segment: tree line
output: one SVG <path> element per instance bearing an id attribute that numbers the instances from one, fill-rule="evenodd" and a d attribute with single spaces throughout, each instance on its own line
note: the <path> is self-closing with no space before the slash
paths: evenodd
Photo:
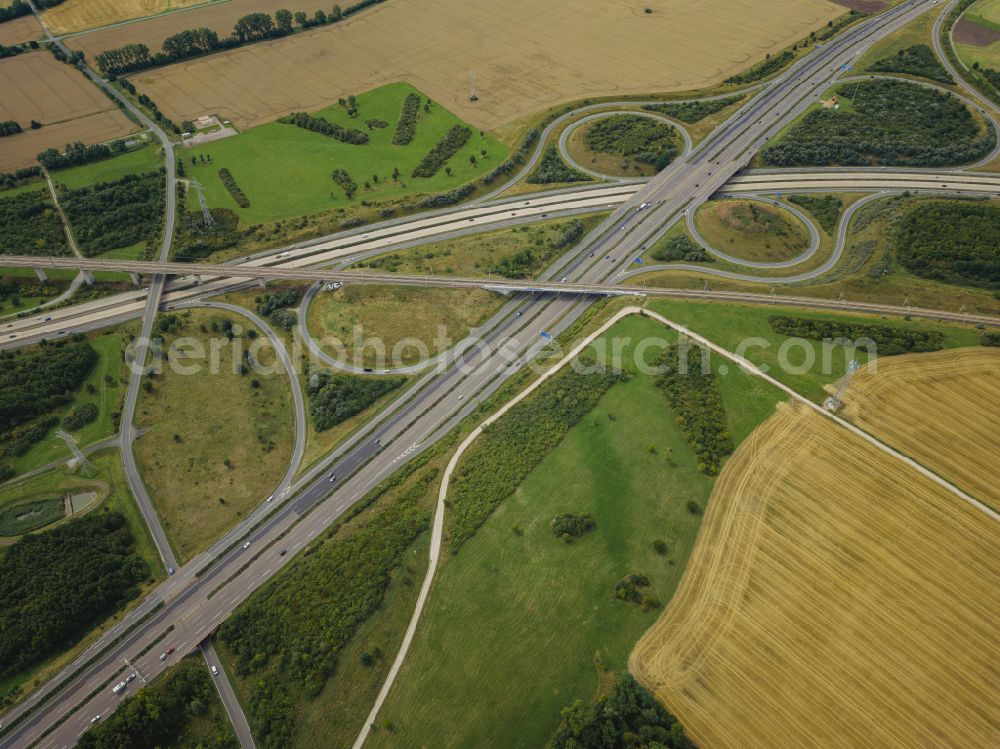
<path id="1" fill-rule="evenodd" d="M 129 174 L 120 179 L 71 190 L 63 190 L 59 198 L 64 211 L 73 228 L 80 249 L 86 256 L 93 256 L 111 249 L 127 247 L 143 240 L 149 248 L 153 245 L 162 228 L 165 184 L 162 169 L 144 174 Z"/>
<path id="2" fill-rule="evenodd" d="M 218 170 L 218 176 L 229 193 L 238 206 L 245 209 L 250 207 L 250 201 L 235 180 L 228 168 L 223 167 Z"/>
<path id="3" fill-rule="evenodd" d="M 127 148 L 123 139 L 119 139 L 106 144 L 105 143 L 86 145 L 79 141 L 66 144 L 64 152 L 60 153 L 56 148 L 49 148 L 37 155 L 37 160 L 47 169 L 51 171 L 77 166 L 102 160 L 126 152 Z"/>
<path id="4" fill-rule="evenodd" d="M 341 142 L 353 145 L 362 145 L 368 143 L 369 139 L 367 134 L 356 129 L 348 129 L 320 117 L 313 116 L 303 112 L 294 112 L 277 120 L 281 124 L 291 124 L 330 137 Z"/>
<path id="5" fill-rule="evenodd" d="M 674 414 L 674 419 L 683 432 L 698 462 L 698 470 L 709 476 L 716 476 L 721 469 L 725 457 L 732 453 L 735 446 L 728 428 L 725 408 L 711 367 L 702 365 L 707 352 L 699 346 L 677 344 L 666 349 L 657 361 L 663 368 L 663 373 L 655 378 L 654 384 L 666 397 Z"/>
<path id="6" fill-rule="evenodd" d="M 115 512 L 93 512 L 43 532 L 25 536 L 12 545 L 0 561 L 0 678 L 10 677 L 69 647 L 95 626 L 139 593 L 139 585 L 149 578 L 149 569 L 134 550 L 134 540 L 122 515 Z"/>
<path id="7" fill-rule="evenodd" d="M 438 141 L 414 169 L 411 176 L 428 178 L 434 176 L 445 164 L 451 158 L 467 143 L 472 133 L 471 128 L 457 123 Z"/>
<path id="8" fill-rule="evenodd" d="M 483 176 L 481 180 L 483 184 L 488 185 L 500 177 L 510 173 L 523 162 L 538 139 L 541 131 L 537 128 L 532 128 L 525 135 L 515 153 L 508 159 Z"/>
<path id="9" fill-rule="evenodd" d="M 771 166 L 876 166 L 938 167 L 963 163 L 982 158 L 994 148 L 997 135 L 990 126 L 985 135 L 979 136 L 979 125 L 965 105 L 956 97 L 930 88 L 896 80 L 868 80 L 857 84 L 847 84 L 838 89 L 843 98 L 849 91 L 854 100 L 850 110 L 814 109 L 788 131 L 779 142 L 762 150 L 761 159 Z"/>
<path id="10" fill-rule="evenodd" d="M 782 335 L 820 341 L 826 341 L 870 339 L 876 344 L 878 356 L 887 356 L 913 352 L 927 352 L 943 349 L 944 336 L 941 332 L 920 330 L 906 327 L 896 327 L 867 323 L 852 322 L 841 320 L 830 320 L 782 315 L 775 315 L 768 318 L 769 324 L 773 331 Z"/>
<path id="11" fill-rule="evenodd" d="M 104 75 L 118 76 L 216 51 L 235 48 L 254 42 L 281 37 L 293 33 L 293 18 L 302 29 L 337 22 L 383 0 L 363 0 L 344 9 L 335 4 L 330 13 L 318 9 L 310 20 L 303 12 L 293 13 L 286 9 L 278 9 L 273 16 L 260 12 L 250 13 L 238 18 L 229 37 L 221 37 L 214 31 L 203 27 L 180 32 L 165 39 L 160 52 L 152 53 L 147 45 L 140 43 L 131 43 L 96 54 L 95 60 Z"/>
<path id="12" fill-rule="evenodd" d="M 31 6 L 24 0 L 14 0 L 8 7 L 0 7 L 0 23 L 15 19 L 19 17 L 31 14 Z"/>
<path id="13" fill-rule="evenodd" d="M 405 97 L 402 107 L 400 117 L 396 125 L 392 142 L 395 145 L 408 145 L 413 139 L 415 132 L 421 98 L 419 94 L 412 92 Z"/>
<path id="14" fill-rule="evenodd" d="M 363 411 L 384 395 L 405 384 L 405 378 L 378 378 L 333 374 L 326 371 L 312 372 L 307 379 L 307 393 L 310 403 L 310 413 L 316 431 L 324 431 Z"/>
<path id="15" fill-rule="evenodd" d="M 340 186 L 343 190 L 348 200 L 352 199 L 357 190 L 357 185 L 350 176 L 347 171 L 341 168 L 337 168 L 332 171 L 331 176 L 334 182 Z"/>
<path id="16" fill-rule="evenodd" d="M 308 700 L 317 696 L 336 667 L 341 650 L 357 630 L 381 605 L 393 569 L 399 564 L 402 554 L 428 526 L 428 513 L 418 504 L 437 472 L 431 471 L 418 483 L 350 532 L 331 533 L 294 562 L 287 571 L 252 596 L 247 603 L 223 624 L 219 637 L 236 656 L 239 673 L 256 676 L 249 707 L 265 749 L 282 749 L 290 745 L 295 728 L 295 712 L 291 693 L 303 693 Z"/>

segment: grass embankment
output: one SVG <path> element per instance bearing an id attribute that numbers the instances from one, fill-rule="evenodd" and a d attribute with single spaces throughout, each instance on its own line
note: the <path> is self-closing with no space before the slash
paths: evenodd
<path id="1" fill-rule="evenodd" d="M 106 449 L 90 456 L 91 468 L 85 475 L 68 474 L 62 469 L 55 469 L 30 479 L 0 488 L 0 508 L 34 496 L 61 496 L 70 492 L 97 492 L 97 502 L 84 509 L 88 513 L 118 512 L 125 517 L 126 524 L 135 544 L 134 550 L 145 562 L 154 581 L 167 577 L 154 545 L 129 489 L 123 470 L 119 453 L 116 449 Z M 21 691 L 11 699 L 18 701 L 47 680 L 78 655 L 106 630 L 115 625 L 128 610 L 142 599 L 143 595 L 152 587 L 152 583 L 142 588 L 142 592 L 121 611 L 109 617 L 66 651 L 50 658 L 35 667 L 0 681 L 0 698 L 11 693 L 12 688 Z"/>
<path id="2" fill-rule="evenodd" d="M 698 208 L 695 219 L 698 231 L 712 247 L 738 258 L 752 261 L 775 262 L 792 259 L 805 251 L 809 244 L 809 233 L 798 218 L 782 208 L 748 200 L 717 200 L 708 202 Z"/>
<path id="3" fill-rule="evenodd" d="M 93 421 L 76 429 L 69 429 L 63 426 L 76 440 L 78 445 L 83 447 L 111 436 L 117 432 L 118 400 L 124 396 L 122 351 L 125 345 L 121 334 L 115 331 L 89 337 L 89 344 L 98 354 L 99 358 L 88 376 L 73 393 L 72 401 L 54 411 L 61 421 L 73 410 L 87 404 L 93 404 L 97 409 L 97 416 Z M 23 455 L 10 458 L 8 462 L 19 475 L 59 460 L 69 458 L 71 454 L 65 442 L 55 434 L 60 424 L 49 429 L 45 437 L 34 445 Z"/>
<path id="4" fill-rule="evenodd" d="M 239 135 L 183 150 L 182 157 L 189 176 L 202 182 L 209 206 L 234 210 L 245 225 L 263 224 L 333 210 L 344 212 L 364 200 L 374 203 L 398 202 L 409 196 L 450 190 L 490 171 L 504 161 L 508 150 L 498 141 L 474 129 L 467 143 L 431 178 L 411 177 L 414 168 L 453 126 L 465 124 L 436 101 L 425 111 L 426 96 L 421 98 L 413 140 L 407 145 L 394 145 L 392 141 L 406 95 L 419 92 L 408 84 L 396 82 L 356 96 L 358 116 L 350 118 L 345 107 L 336 104 L 313 115 L 345 128 L 363 131 L 369 138 L 368 144 L 352 145 L 296 126 L 276 122 L 252 128 Z M 220 168 L 227 168 L 249 201 L 249 207 L 238 206 L 218 175 Z M 344 169 L 358 188 L 352 199 L 331 177 L 333 169 Z M 198 210 L 197 197 L 192 190 L 188 197 L 188 210 Z M 388 126 L 368 130 L 366 120 L 380 120 Z M 211 163 L 201 163 L 201 156 L 211 157 Z M 393 169 L 398 169 L 398 178 L 393 177 Z"/>
<path id="5" fill-rule="evenodd" d="M 440 570 L 409 657 L 378 722 L 369 746 L 543 746 L 558 724 L 560 709 L 577 698 L 588 700 L 609 687 L 614 672 L 623 672 L 630 649 L 658 614 L 615 598 L 614 587 L 625 576 L 635 572 L 649 576 L 649 595 L 663 603 L 670 599 L 683 573 L 713 481 L 698 471 L 697 462 L 665 399 L 648 375 L 638 374 L 608 390 L 591 413 L 581 419 L 478 530 Z M 732 433 L 738 441 L 773 409 L 778 394 L 736 370 L 716 378 Z M 561 512 L 590 513 L 597 527 L 569 545 L 554 537 L 549 522 Z M 608 335 L 672 339 L 660 325 L 634 317 L 616 326 Z M 667 545 L 662 555 L 653 546 L 658 539 Z M 489 477 L 470 477 L 466 480 L 488 481 Z"/>
<path id="6" fill-rule="evenodd" d="M 365 367 L 409 365 L 443 352 L 468 335 L 471 329 L 478 325 L 503 304 L 504 299 L 501 295 L 481 289 L 449 289 L 349 284 L 335 293 L 323 292 L 316 296 L 309 308 L 308 323 L 310 333 L 319 341 L 325 338 L 337 339 L 345 348 L 348 355 L 346 362 Z M 355 332 L 366 340 L 379 340 L 386 355 L 380 358 L 375 346 L 365 346 L 360 357 L 354 355 Z M 414 345 L 407 344 L 405 339 L 415 339 L 418 343 Z M 333 347 L 326 349 L 335 355 Z M 399 356 L 393 356 L 398 346 Z"/>
<path id="7" fill-rule="evenodd" d="M 288 467 L 293 443 L 294 415 L 287 377 L 268 342 L 257 348 L 248 334 L 253 331 L 261 338 L 260 332 L 246 319 L 229 312 L 194 310 L 172 316 L 180 324 L 164 335 L 166 348 L 178 337 L 189 337 L 203 344 L 205 354 L 178 361 L 179 366 L 199 369 L 193 374 L 182 374 L 165 364 L 163 374 L 144 379 L 151 385 L 140 394 L 136 420 L 138 427 L 148 429 L 134 445 L 140 471 L 176 553 L 184 560 L 203 550 L 266 498 Z M 241 352 L 252 348 L 267 372 L 255 371 Z M 229 341 L 225 328 L 226 321 L 244 331 Z M 211 365 L 213 341 L 218 352 L 216 372 Z M 249 371 L 239 374 L 241 362 Z"/>
<path id="8" fill-rule="evenodd" d="M 424 244 L 418 247 L 394 252 L 356 263 L 354 267 L 363 267 L 392 272 L 437 274 L 469 276 L 495 275 L 514 278 L 529 278 L 536 275 L 549 265 L 559 252 L 565 252 L 573 247 L 606 217 L 606 212 L 572 219 L 559 219 Z M 573 230 L 576 220 L 582 225 L 582 231 Z M 573 238 L 567 243 L 568 231 Z"/>

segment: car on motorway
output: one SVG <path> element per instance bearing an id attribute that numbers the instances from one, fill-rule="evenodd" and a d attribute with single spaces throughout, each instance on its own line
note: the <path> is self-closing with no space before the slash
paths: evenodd
<path id="1" fill-rule="evenodd" d="M 117 695 L 121 693 L 126 687 L 126 683 L 123 681 L 116 684 L 113 688 L 113 694 Z"/>
<path id="2" fill-rule="evenodd" d="M 274 495 L 272 495 L 268 497 L 266 501 L 269 502 L 273 501 Z"/>
<path id="3" fill-rule="evenodd" d="M 136 676 L 135 672 L 133 672 L 128 675 L 125 680 L 125 683 L 129 683 L 134 680 Z"/>
<path id="4" fill-rule="evenodd" d="M 279 554 L 279 556 L 285 556 L 287 553 L 287 549 L 282 549 Z"/>
<path id="5" fill-rule="evenodd" d="M 96 715 L 91 719 L 90 723 L 93 724 L 99 721 L 100 721 L 101 717 L 100 715 Z"/>
<path id="6" fill-rule="evenodd" d="M 166 660 L 167 656 L 167 654 L 166 653 L 162 653 L 159 657 L 159 660 L 162 662 Z"/>
<path id="7" fill-rule="evenodd" d="M 335 479 L 336 478 L 335 473 L 331 472 L 328 477 L 330 482 L 333 482 Z"/>
<path id="8" fill-rule="evenodd" d="M 284 252 L 279 253 L 275 256 L 278 258 L 284 258 L 288 256 L 289 254 L 290 253 L 286 251 Z"/>
<path id="9" fill-rule="evenodd" d="M 211 666 L 211 671 L 213 675 L 214 676 L 218 676 L 219 672 L 217 667 L 214 665 Z"/>
<path id="10" fill-rule="evenodd" d="M 175 647 L 171 646 L 166 651 L 166 655 L 168 656 L 174 653 L 176 649 Z"/>
<path id="11" fill-rule="evenodd" d="M 172 567 L 168 567 L 168 575 L 173 575 L 175 572 L 175 568 L 171 566 Z"/>
<path id="12" fill-rule="evenodd" d="M 250 541 L 247 541 L 243 546 L 243 548 L 244 550 L 249 548 L 250 546 Z"/>

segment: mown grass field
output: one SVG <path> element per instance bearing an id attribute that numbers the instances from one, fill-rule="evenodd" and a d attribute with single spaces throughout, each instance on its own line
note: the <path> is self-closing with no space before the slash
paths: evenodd
<path id="1" fill-rule="evenodd" d="M 111 158 L 76 167 L 51 172 L 50 175 L 55 183 L 62 184 L 71 189 L 76 189 L 102 182 L 115 181 L 129 174 L 140 174 L 158 170 L 162 164 L 161 149 L 155 145 L 146 145 L 139 148 Z M 111 257 L 106 252 L 104 257 Z"/>
<path id="2" fill-rule="evenodd" d="M 678 717 L 700 746 L 858 746 L 911 747 L 930 742 L 959 746 L 994 746 L 1000 738 L 1000 703 L 995 699 L 997 676 L 992 666 L 1000 656 L 994 628 L 1000 605 L 994 581 L 1000 573 L 1000 561 L 995 552 L 1000 536 L 996 523 L 948 491 L 816 413 L 799 406 L 784 407 L 739 448 L 719 478 L 686 576 L 676 596 L 630 657 L 631 669 Z"/>
<path id="3" fill-rule="evenodd" d="M 877 373 L 862 371 L 853 379 L 847 394 L 843 414 L 860 426 L 995 508 L 1000 508 L 1000 478 L 995 457 L 1000 451 L 993 415 L 1000 411 L 1000 385 L 996 377 L 1000 361 L 1000 349 L 981 347 L 902 356 L 880 361 Z"/>
<path id="4" fill-rule="evenodd" d="M 358 117 L 348 118 L 345 108 L 335 104 L 314 114 L 346 128 L 358 129 L 370 136 L 367 145 L 350 145 L 294 125 L 274 122 L 256 127 L 229 138 L 179 151 L 188 175 L 203 183 L 209 206 L 233 209 L 245 224 L 265 223 L 360 204 L 360 200 L 379 202 L 422 193 L 432 193 L 449 190 L 484 174 L 503 162 L 508 150 L 493 138 L 474 129 L 469 141 L 447 162 L 451 176 L 443 168 L 431 178 L 411 178 L 414 167 L 459 119 L 438 102 L 433 102 L 428 113 L 422 109 L 427 97 L 423 95 L 414 137 L 409 146 L 392 145 L 394 131 L 406 95 L 417 90 L 405 83 L 395 83 L 357 95 Z M 238 207 L 217 174 L 222 167 L 227 167 L 251 203 L 249 208 Z M 334 169 L 345 169 L 359 188 L 351 200 L 330 176 Z M 376 118 L 388 123 L 388 127 L 369 130 L 364 121 Z M 191 157 L 211 156 L 212 164 L 191 164 Z M 194 210 L 199 204 L 193 190 L 188 195 L 188 208 Z M 393 168 L 399 169 L 399 180 L 392 180 Z"/>
<path id="5" fill-rule="evenodd" d="M 325 338 L 339 341 L 346 350 L 348 363 L 369 367 L 380 366 L 387 367 L 413 364 L 448 350 L 502 305 L 505 300 L 502 296 L 482 289 L 454 289 L 381 286 L 350 284 L 333 293 L 325 291 L 316 296 L 310 306 L 307 323 L 311 334 L 319 341 Z M 375 346 L 365 346 L 358 357 L 354 356 L 356 330 L 360 338 L 380 341 L 385 355 L 381 358 Z M 339 355 L 333 345 L 325 348 L 333 355 Z M 415 343 L 408 343 L 403 339 L 416 339 Z"/>
<path id="6" fill-rule="evenodd" d="M 228 312 L 197 310 L 182 313 L 183 327 L 174 334 L 164 335 L 167 347 L 176 336 L 189 336 L 201 342 L 209 353 L 212 339 L 221 341 L 218 372 L 212 374 L 207 357 L 188 359 L 182 366 L 202 365 L 197 373 L 183 375 L 166 366 L 163 374 L 152 378 L 152 390 L 140 394 L 135 423 L 147 431 L 134 443 L 138 467 L 173 547 L 180 559 L 187 560 L 207 547 L 269 495 L 287 469 L 293 444 L 294 414 L 287 376 L 279 364 L 271 375 L 251 371 L 245 375 L 234 373 L 234 355 L 237 367 L 243 359 L 223 332 L 201 331 L 201 326 L 229 319 L 246 331 L 256 328 L 244 318 Z M 265 366 L 274 360 L 268 343 L 258 354 Z M 252 343 L 245 335 L 239 344 L 246 350 Z"/>
<path id="7" fill-rule="evenodd" d="M 753 261 L 776 262 L 793 258 L 804 252 L 809 245 L 809 232 L 798 218 L 782 208 L 748 200 L 716 200 L 702 204 L 697 211 L 695 219 L 698 230 L 711 246 L 735 257 Z"/>
<path id="8" fill-rule="evenodd" d="M 93 469 L 87 476 L 66 474 L 63 469 L 55 469 L 28 480 L 0 487 L 0 507 L 16 502 L 26 497 L 61 495 L 67 491 L 97 491 L 100 503 L 88 512 L 117 511 L 124 516 L 136 544 L 136 551 L 145 561 L 154 580 L 159 581 L 166 577 L 166 573 L 129 489 L 122 467 L 119 451 L 112 447 L 89 456 Z M 0 681 L 0 695 L 6 694 L 17 685 L 27 694 L 51 677 L 80 653 L 103 632 L 115 624 L 128 609 L 143 599 L 141 594 L 125 610 L 111 617 L 71 649 L 24 673 Z M 150 583 L 145 592 L 155 583 Z M 0 545 L 0 551 L 7 547 Z"/>
<path id="9" fill-rule="evenodd" d="M 122 353 L 124 342 L 120 334 L 112 332 L 90 337 L 90 344 L 98 353 L 100 358 L 88 377 L 73 395 L 73 401 L 57 413 L 64 418 L 75 406 L 87 403 L 95 403 L 99 410 L 98 417 L 93 421 L 70 433 L 81 447 L 112 436 L 117 431 L 113 416 L 117 409 L 119 395 L 124 395 L 124 387 L 121 378 L 123 372 Z M 20 474 L 70 456 L 70 452 L 65 442 L 56 435 L 57 426 L 50 430 L 46 437 L 35 445 L 25 454 L 9 461 L 13 468 Z M 94 389 L 93 393 L 88 392 L 88 384 Z"/>
<path id="10" fill-rule="evenodd" d="M 591 413 L 580 421 L 454 557 L 448 557 L 439 572 L 411 651 L 367 746 L 456 746 L 535 747 L 544 745 L 559 721 L 559 710 L 576 698 L 590 699 L 608 683 L 611 674 L 625 669 L 627 654 L 657 614 L 613 598 L 613 584 L 632 571 L 649 575 L 653 595 L 666 603 L 679 583 L 701 519 L 686 508 L 688 500 L 703 508 L 714 481 L 697 471 L 695 460 L 664 398 L 647 375 L 638 374 L 610 389 Z M 736 371 L 718 379 L 734 435 L 740 439 L 773 410 L 778 394 Z M 596 520 L 596 529 L 568 545 L 553 537 L 549 521 L 558 512 L 590 512 Z M 654 322 L 637 317 L 621 322 L 608 335 L 671 338 Z M 661 556 L 652 547 L 657 538 L 666 541 L 669 551 Z"/>
<path id="11" fill-rule="evenodd" d="M 802 343 L 788 349 L 787 360 L 791 367 L 787 369 L 780 367 L 780 350 L 787 337 L 773 331 L 768 322 L 770 315 L 783 314 L 812 319 L 832 319 L 943 332 L 945 348 L 975 346 L 980 338 L 973 328 L 904 321 L 897 319 L 831 314 L 777 307 L 666 301 L 657 300 L 649 304 L 650 308 L 704 336 L 731 351 L 739 352 L 756 365 L 766 365 L 771 376 L 812 400 L 820 401 L 827 395 L 824 386 L 842 377 L 853 355 L 863 364 L 866 360 L 865 351 L 849 354 L 846 349 L 817 341 L 798 339 Z M 811 359 L 815 362 L 814 366 L 803 367 Z M 829 359 L 829 366 L 824 368 L 824 359 Z"/>

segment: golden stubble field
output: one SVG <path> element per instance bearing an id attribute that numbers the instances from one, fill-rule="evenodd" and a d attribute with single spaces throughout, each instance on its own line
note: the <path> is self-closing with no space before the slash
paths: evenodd
<path id="1" fill-rule="evenodd" d="M 136 76 L 134 80 L 175 121 L 216 112 L 247 128 L 293 110 L 316 110 L 344 96 L 405 79 L 464 119 L 486 130 L 561 103 L 586 97 L 693 89 L 712 84 L 776 51 L 844 12 L 844 8 L 823 0 L 673 0 L 669 5 L 652 3 L 655 13 L 645 15 L 642 4 L 617 0 L 602 2 L 511 0 L 391 0 L 340 24 L 179 64 Z M 73 39 L 91 60 L 101 49 L 133 40 L 151 21 Z M 195 26 L 204 10 L 170 17 Z M 470 103 L 470 69 L 475 71 L 479 101 Z"/>
<path id="2" fill-rule="evenodd" d="M 0 60 L 0 120 L 13 119 L 20 124 L 24 132 L 4 138 L 0 152 L 0 172 L 34 164 L 38 153 L 49 147 L 62 148 L 67 142 L 80 141 L 88 143 L 100 142 L 127 134 L 137 129 L 98 88 L 87 81 L 81 73 L 73 67 L 60 63 L 48 51 L 37 51 Z M 29 130 L 29 123 L 33 118 L 44 125 L 40 130 Z"/>
<path id="3" fill-rule="evenodd" d="M 66 34 L 127 20 L 148 16 L 201 4 L 205 4 L 206 0 L 67 0 L 61 4 L 44 11 L 43 18 L 47 26 L 56 34 Z"/>
<path id="4" fill-rule="evenodd" d="M 720 476 L 684 580 L 662 616 L 637 645 L 629 667 L 681 720 L 698 745 L 705 747 L 988 747 L 1000 746 L 1000 641 L 995 634 L 1000 611 L 1000 525 L 956 496 L 824 418 L 799 406 L 785 405 L 741 445 Z"/>
<path id="5" fill-rule="evenodd" d="M 879 359 L 877 373 L 873 375 L 862 369 L 854 379 L 846 395 L 843 415 L 864 429 L 943 476 L 974 496 L 995 508 L 1000 508 L 1000 435 L 995 417 L 1000 411 L 1000 349 L 983 347 L 954 351 L 944 351 Z"/>
<path id="6" fill-rule="evenodd" d="M 40 38 L 42 34 L 40 26 L 32 14 L 1 23 L 0 24 L 0 44 L 9 46 Z"/>

